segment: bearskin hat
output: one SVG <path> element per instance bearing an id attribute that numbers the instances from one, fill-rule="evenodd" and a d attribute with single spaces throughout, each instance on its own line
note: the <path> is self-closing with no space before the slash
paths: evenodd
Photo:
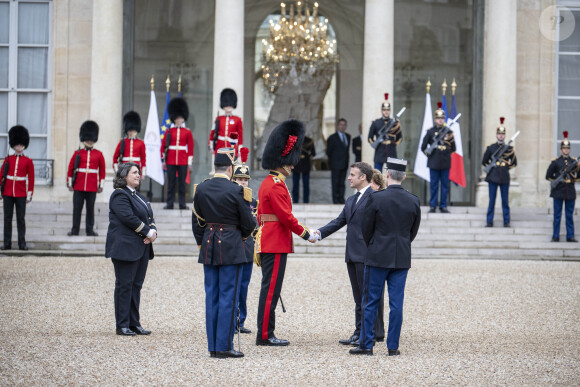
<path id="1" fill-rule="evenodd" d="M 277 126 L 270 135 L 265 146 L 261 162 L 263 169 L 276 169 L 288 165 L 296 165 L 300 159 L 301 150 L 305 135 L 305 130 L 304 125 L 301 121 L 295 120 L 287 120 Z"/>
<path id="2" fill-rule="evenodd" d="M 141 119 L 138 113 L 134 111 L 129 111 L 124 115 L 123 120 L 123 128 L 125 133 L 126 133 L 131 130 L 135 130 L 139 133 L 141 130 Z"/>
<path id="3" fill-rule="evenodd" d="M 231 106 L 235 109 L 237 106 L 237 96 L 236 92 L 232 89 L 230 88 L 226 88 L 221 91 L 220 98 L 220 106 L 222 109 L 227 106 Z"/>
<path id="4" fill-rule="evenodd" d="M 170 120 L 173 122 L 179 117 L 182 117 L 186 122 L 189 116 L 189 111 L 187 102 L 182 98 L 179 97 L 171 99 L 167 107 Z"/>
<path id="5" fill-rule="evenodd" d="M 14 148 L 14 146 L 19 145 L 23 145 L 26 149 L 29 145 L 30 138 L 28 130 L 24 126 L 16 125 L 11 128 L 8 133 L 9 139 L 9 143 L 10 147 Z"/>
<path id="6" fill-rule="evenodd" d="M 97 142 L 99 133 L 99 127 L 97 123 L 91 120 L 87 120 L 81 125 L 80 130 L 79 137 L 81 142 L 90 141 Z"/>

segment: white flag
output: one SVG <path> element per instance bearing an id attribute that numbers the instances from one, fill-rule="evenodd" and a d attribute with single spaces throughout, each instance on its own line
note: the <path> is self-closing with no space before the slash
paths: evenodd
<path id="1" fill-rule="evenodd" d="M 144 142 L 146 146 L 147 168 L 147 175 L 161 185 L 164 185 L 164 175 L 162 165 L 160 149 L 161 149 L 161 143 L 159 121 L 156 101 L 154 91 L 151 91 L 151 98 Z"/>
<path id="2" fill-rule="evenodd" d="M 419 141 L 417 153 L 415 162 L 414 167 L 414 173 L 418 176 L 427 181 L 430 181 L 430 172 L 427 166 L 427 157 L 421 149 L 422 142 L 428 130 L 433 127 L 433 117 L 431 107 L 431 101 L 430 94 L 426 92 L 426 101 L 424 117 L 422 129 L 421 134 Z"/>

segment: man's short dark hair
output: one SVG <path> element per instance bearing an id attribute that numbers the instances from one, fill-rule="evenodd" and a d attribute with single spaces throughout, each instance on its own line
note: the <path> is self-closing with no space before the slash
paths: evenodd
<path id="1" fill-rule="evenodd" d="M 223 173 L 227 172 L 228 168 L 232 165 L 215 165 L 215 172 L 218 173 Z"/>
<path id="2" fill-rule="evenodd" d="M 355 162 L 349 167 L 354 168 L 358 168 L 360 172 L 360 174 L 364 174 L 368 183 L 370 184 L 373 173 L 373 169 L 371 165 L 365 162 Z"/>
<path id="3" fill-rule="evenodd" d="M 347 120 L 343 118 L 340 118 L 337 122 L 337 124 L 341 122 L 342 121 L 346 124 L 347 124 Z"/>

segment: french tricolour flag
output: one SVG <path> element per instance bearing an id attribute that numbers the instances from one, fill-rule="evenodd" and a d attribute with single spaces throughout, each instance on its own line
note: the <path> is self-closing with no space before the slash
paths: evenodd
<path id="1" fill-rule="evenodd" d="M 449 179 L 465 189 L 466 185 L 466 179 L 464 167 L 463 155 L 462 140 L 459 122 L 455 122 L 450 128 L 453 132 L 456 145 L 456 152 L 452 153 L 451 158 L 451 167 L 449 175 Z M 458 115 L 455 94 L 452 97 L 452 104 L 451 109 L 447 117 L 448 123 Z"/>

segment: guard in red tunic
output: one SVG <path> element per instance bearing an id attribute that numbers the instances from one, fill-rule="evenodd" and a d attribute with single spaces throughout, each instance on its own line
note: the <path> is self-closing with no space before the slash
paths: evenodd
<path id="1" fill-rule="evenodd" d="M 279 339 L 274 336 L 275 322 L 275 311 L 280 294 L 283 281 L 288 253 L 293 253 L 292 232 L 306 240 L 310 239 L 310 232 L 308 228 L 298 222 L 292 213 L 292 200 L 285 181 L 300 158 L 301 148 L 306 133 L 302 122 L 295 120 L 290 120 L 282 123 L 274 129 L 267 142 L 262 159 L 262 168 L 271 170 L 262 183 L 259 190 L 258 220 L 260 225 L 255 242 L 255 261 L 262 269 L 262 281 L 259 302 L 256 345 L 284 346 L 289 344 L 288 340 Z"/>
<path id="2" fill-rule="evenodd" d="M 123 122 L 123 128 L 127 138 L 122 139 L 117 146 L 113 158 L 113 166 L 115 173 L 117 170 L 119 165 L 128 162 L 133 162 L 139 165 L 141 169 L 141 179 L 145 179 L 146 161 L 146 147 L 144 142 L 140 139 L 137 136 L 141 129 L 141 120 L 139 114 L 134 111 L 130 111 L 124 115 Z"/>
<path id="3" fill-rule="evenodd" d="M 94 230 L 94 207 L 97 193 L 102 193 L 106 173 L 104 155 L 98 150 L 93 148 L 98 139 L 99 128 L 97 123 L 93 121 L 86 121 L 81 125 L 80 132 L 80 140 L 84 147 L 78 149 L 73 155 L 69 164 L 67 179 L 67 186 L 69 191 L 73 192 L 73 224 L 72 228 L 68 233 L 69 236 L 79 235 L 81 215 L 84 204 L 86 201 L 86 236 L 99 236 Z"/>
<path id="4" fill-rule="evenodd" d="M 237 94 L 233 89 L 227 88 L 222 90 L 220 97 L 220 107 L 224 110 L 225 114 L 217 117 L 215 121 L 209 137 L 208 146 L 211 152 L 215 154 L 218 149 L 226 147 L 233 147 L 235 150 L 235 157 L 243 163 L 247 162 L 248 148 L 243 146 L 243 128 L 241 118 L 232 114 L 237 105 Z"/>
<path id="5" fill-rule="evenodd" d="M 194 142 L 191 130 L 184 126 L 185 121 L 189 118 L 189 111 L 187 103 L 183 98 L 173 98 L 169 103 L 167 109 L 172 125 L 166 132 L 162 140 L 161 149 L 162 164 L 164 169 L 167 169 L 168 192 L 167 203 L 164 209 L 173 209 L 175 198 L 175 187 L 176 177 L 178 182 L 179 209 L 187 209 L 185 202 L 187 168 L 192 166 L 194 155 Z"/>
<path id="6" fill-rule="evenodd" d="M 18 237 L 18 245 L 20 250 L 28 250 L 25 240 L 25 216 L 26 204 L 32 200 L 34 185 L 34 167 L 31 159 L 23 155 L 23 151 L 29 146 L 29 132 L 25 127 L 18 125 L 11 128 L 8 133 L 9 137 L 9 145 L 14 149 L 15 153 L 5 158 L 1 168 L 2 174 L 1 187 L 0 189 L 4 206 L 4 241 L 1 249 L 6 250 L 11 249 L 12 229 L 12 222 L 14 207 L 16 207 L 16 213 Z"/>

